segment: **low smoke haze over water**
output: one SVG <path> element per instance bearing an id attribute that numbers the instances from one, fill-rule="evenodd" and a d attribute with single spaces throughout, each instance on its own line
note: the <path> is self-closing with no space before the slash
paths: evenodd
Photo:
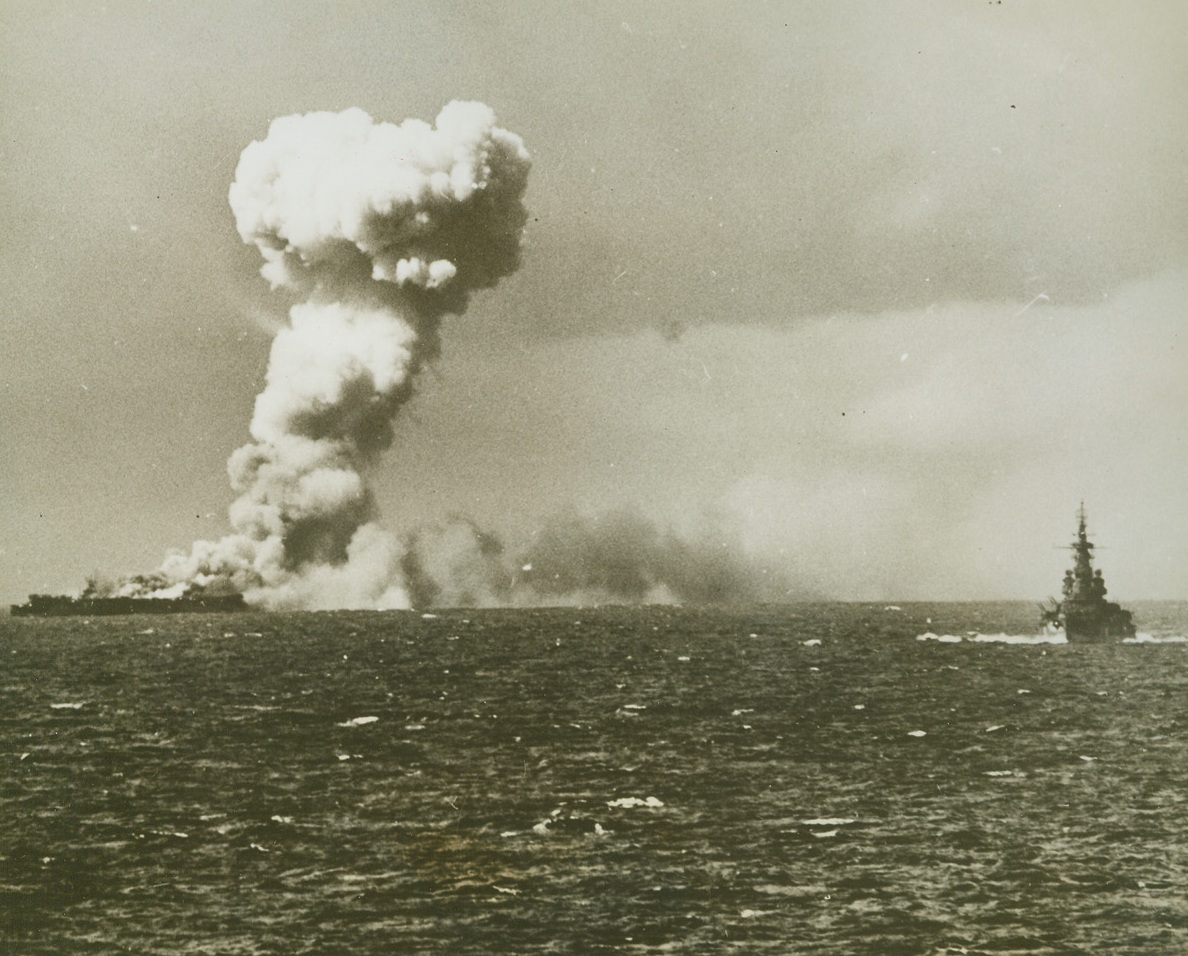
<path id="1" fill-rule="evenodd" d="M 1188 604 L 1137 604 L 1137 640 L 1095 647 L 1048 643 L 1035 636 L 1035 606 L 1021 604 L 877 605 L 806 604 L 703 611 L 670 607 L 253 614 L 151 618 L 1 619 L 0 940 L 11 953 L 472 954 L 588 953 L 961 954 L 1176 953 L 1188 948 L 1188 666 Z"/>

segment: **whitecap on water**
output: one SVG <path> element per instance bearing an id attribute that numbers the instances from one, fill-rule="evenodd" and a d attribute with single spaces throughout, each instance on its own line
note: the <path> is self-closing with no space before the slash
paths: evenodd
<path id="1" fill-rule="evenodd" d="M 360 716 L 362 717 L 353 718 L 337 725 L 341 727 L 358 727 L 373 723 L 380 719 L 376 716 Z"/>
<path id="2" fill-rule="evenodd" d="M 611 801 L 607 801 L 607 806 L 614 808 L 632 808 L 644 806 L 651 808 L 659 808 L 664 806 L 663 802 L 653 796 L 646 797 L 648 798 L 628 797 L 620 798 Z"/>

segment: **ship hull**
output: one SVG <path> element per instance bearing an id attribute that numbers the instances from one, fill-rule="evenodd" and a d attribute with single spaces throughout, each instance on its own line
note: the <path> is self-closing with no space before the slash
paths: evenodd
<path id="1" fill-rule="evenodd" d="M 27 604 L 11 606 L 11 615 L 16 616 L 53 617 L 76 616 L 104 616 L 149 614 L 224 613 L 245 611 L 249 609 L 241 594 L 168 599 L 164 598 L 79 598 L 51 595 L 31 595 Z"/>
<path id="2" fill-rule="evenodd" d="M 1134 637 L 1136 632 L 1130 613 L 1111 603 L 1104 608 L 1089 608 L 1083 609 L 1064 607 L 1064 627 L 1066 639 L 1072 643 L 1104 643 L 1118 641 Z"/>

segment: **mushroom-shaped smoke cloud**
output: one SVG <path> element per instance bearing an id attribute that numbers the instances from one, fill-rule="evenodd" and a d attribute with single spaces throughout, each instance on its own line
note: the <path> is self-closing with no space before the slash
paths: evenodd
<path id="1" fill-rule="evenodd" d="M 273 120 L 267 136 L 244 149 L 229 196 L 241 238 L 256 245 L 266 262 L 260 271 L 275 287 L 290 290 L 301 299 L 273 343 L 264 391 L 257 398 L 250 430 L 253 441 L 232 454 L 228 467 L 237 499 L 229 509 L 233 533 L 217 542 L 197 542 L 189 554 L 168 557 L 162 569 L 168 579 L 202 588 L 243 590 L 252 603 L 273 607 L 406 607 L 398 544 L 374 523 L 375 507 L 361 470 L 392 443 L 392 418 L 410 397 L 417 372 L 439 352 L 438 324 L 444 313 L 462 313 L 473 290 L 491 286 L 517 268 L 526 212 L 522 202 L 531 160 L 519 137 L 496 126 L 493 112 L 482 103 L 454 101 L 442 110 L 433 126 L 418 120 L 378 124 L 360 109 L 289 116 Z"/>

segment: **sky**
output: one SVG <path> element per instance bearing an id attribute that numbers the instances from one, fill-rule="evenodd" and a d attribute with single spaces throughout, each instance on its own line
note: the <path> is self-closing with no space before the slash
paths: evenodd
<path id="1" fill-rule="evenodd" d="M 86 576 L 155 571 L 167 554 L 229 535 L 228 456 L 254 438 L 253 409 L 296 296 L 261 277 L 261 250 L 241 237 L 227 197 L 243 151 L 280 116 L 361 108 L 379 124 L 434 119 L 451 100 L 484 102 L 531 156 L 519 266 L 475 288 L 462 315 L 446 311 L 390 422 L 390 444 L 356 462 L 378 525 L 394 540 L 393 582 L 412 604 L 526 601 L 483 575 L 537 573 L 533 601 L 645 599 L 1041 600 L 1058 589 L 1082 500 L 1112 598 L 1188 598 L 1188 369 L 1183 332 L 1188 315 L 1188 8 L 1177 2 L 702 2 L 222 2 L 6 0 L 0 10 L 0 601 L 81 589 Z"/>

